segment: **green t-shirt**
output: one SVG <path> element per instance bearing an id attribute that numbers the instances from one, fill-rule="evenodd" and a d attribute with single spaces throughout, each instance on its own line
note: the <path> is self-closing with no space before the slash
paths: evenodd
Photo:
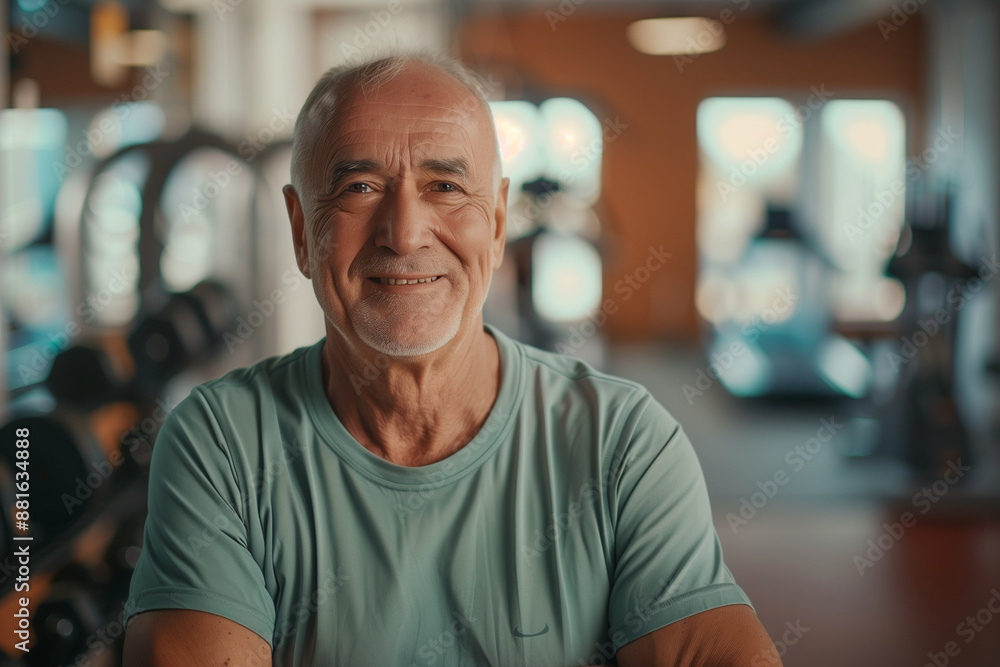
<path id="1" fill-rule="evenodd" d="M 484 426 L 468 444 L 445 460 L 421 467 L 401 467 L 372 454 L 349 434 L 328 402 L 322 385 L 321 342 L 231 373 L 198 387 L 168 415 L 153 451 L 143 549 L 132 580 L 124 621 L 143 611 L 176 607 L 210 612 L 242 624 L 272 643 L 274 665 L 503 665 L 587 665 L 614 662 L 614 652 L 637 637 L 701 611 L 730 604 L 750 604 L 723 561 L 700 465 L 690 442 L 676 420 L 640 384 L 600 372 L 580 360 L 527 346 L 486 325 L 499 347 L 502 377 L 499 395 Z"/>

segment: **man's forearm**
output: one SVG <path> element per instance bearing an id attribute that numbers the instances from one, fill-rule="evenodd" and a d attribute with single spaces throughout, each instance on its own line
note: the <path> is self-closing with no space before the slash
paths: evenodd
<path id="1" fill-rule="evenodd" d="M 617 654 L 617 667 L 781 667 L 782 663 L 773 643 L 750 607 L 746 605 L 728 605 L 696 614 L 649 633 L 621 648 Z"/>

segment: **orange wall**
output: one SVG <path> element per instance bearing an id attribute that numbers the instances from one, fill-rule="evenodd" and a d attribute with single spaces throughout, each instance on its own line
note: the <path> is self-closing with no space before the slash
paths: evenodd
<path id="1" fill-rule="evenodd" d="M 674 58 L 646 56 L 635 51 L 625 39 L 626 25 L 650 14 L 586 13 L 582 8 L 551 27 L 545 11 L 478 19 L 462 27 L 459 46 L 464 60 L 482 73 L 493 73 L 508 83 L 508 99 L 517 99 L 522 90 L 539 92 L 544 97 L 567 94 L 585 101 L 600 118 L 628 124 L 617 139 L 605 146 L 603 200 L 598 211 L 609 233 L 605 249 L 605 296 L 616 299 L 619 309 L 608 318 L 605 330 L 613 340 L 692 339 L 699 328 L 693 297 L 697 260 L 695 247 L 696 107 L 703 98 L 718 95 L 783 95 L 800 105 L 808 98 L 810 86 L 823 87 L 835 98 L 882 96 L 897 101 L 908 115 L 911 155 L 918 147 L 911 137 L 922 137 L 924 93 L 924 31 L 918 13 L 885 40 L 874 22 L 849 33 L 817 41 L 796 41 L 783 36 L 763 17 L 737 13 L 726 28 L 728 43 L 721 51 L 695 56 L 680 68 Z M 674 256 L 627 301 L 613 286 L 647 259 L 649 246 L 661 246 Z"/>

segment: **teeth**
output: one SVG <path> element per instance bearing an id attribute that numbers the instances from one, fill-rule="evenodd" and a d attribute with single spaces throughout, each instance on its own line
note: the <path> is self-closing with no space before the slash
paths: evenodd
<path id="1" fill-rule="evenodd" d="M 387 285 L 394 285 L 398 284 L 402 285 L 409 284 L 426 283 L 435 281 L 438 277 L 437 276 L 428 278 L 407 280 L 403 279 L 383 278 L 377 278 L 380 284 Z"/>

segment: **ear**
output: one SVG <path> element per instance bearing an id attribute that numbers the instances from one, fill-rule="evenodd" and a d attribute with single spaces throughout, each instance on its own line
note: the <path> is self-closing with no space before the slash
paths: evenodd
<path id="1" fill-rule="evenodd" d="M 502 178 L 496 197 L 496 204 L 494 214 L 496 227 L 494 232 L 493 245 L 492 249 L 494 262 L 493 268 L 494 272 L 502 263 L 506 241 L 507 215 L 507 208 L 508 194 L 510 179 L 507 177 Z"/>
<path id="2" fill-rule="evenodd" d="M 282 190 L 291 227 L 294 248 L 297 264 L 300 270 L 306 278 L 311 278 L 309 270 L 309 263 L 308 246 L 306 238 L 304 211 L 298 194 L 292 185 L 288 184 L 284 186 Z"/>

